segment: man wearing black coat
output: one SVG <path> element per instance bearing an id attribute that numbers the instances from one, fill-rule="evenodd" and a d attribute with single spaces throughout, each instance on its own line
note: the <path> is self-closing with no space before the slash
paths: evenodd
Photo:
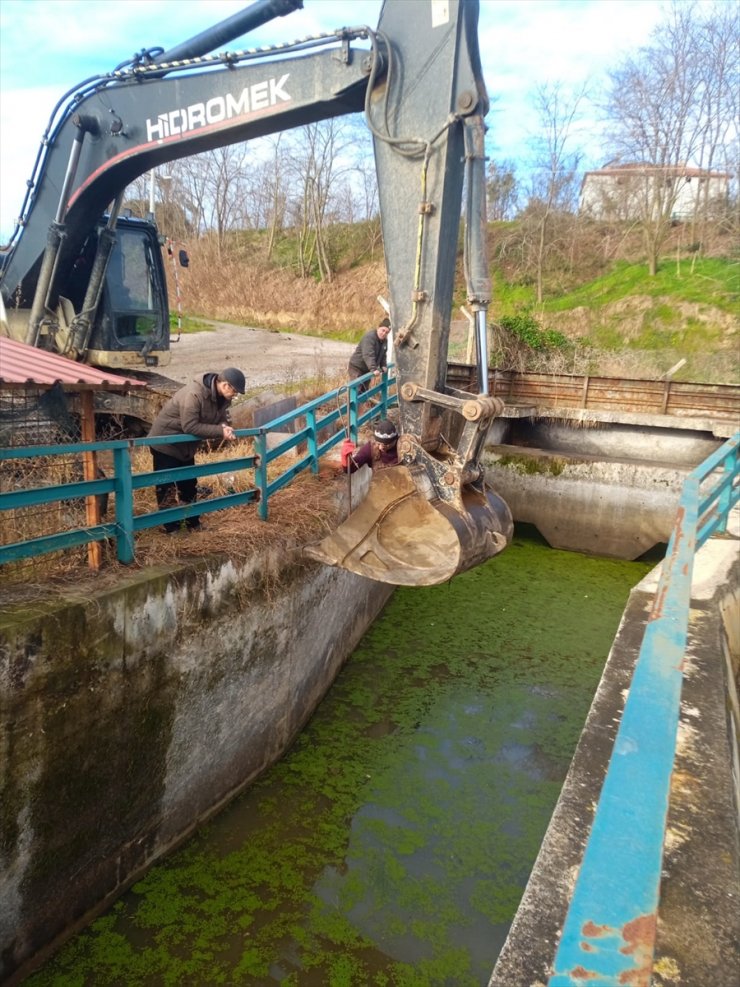
<path id="1" fill-rule="evenodd" d="M 372 371 L 377 376 L 387 371 L 387 340 L 390 333 L 390 322 L 388 318 L 383 318 L 377 327 L 366 332 L 351 357 L 349 363 L 349 377 L 351 381 Z M 357 390 L 362 391 L 368 389 L 369 383 L 365 383 Z"/>
<path id="2" fill-rule="evenodd" d="M 234 397 L 245 392 L 245 376 L 239 369 L 231 367 L 219 373 L 206 373 L 177 391 L 165 404 L 155 419 L 149 433 L 149 437 L 190 434 L 197 437 L 196 441 L 151 446 L 154 471 L 194 465 L 196 452 L 203 440 L 234 440 L 236 436 L 229 420 L 228 410 Z M 155 489 L 159 510 L 174 506 L 178 503 L 187 504 L 195 502 L 197 491 L 196 477 L 158 485 Z M 186 529 L 200 528 L 200 517 L 190 517 L 184 521 Z M 180 529 L 180 522 L 169 522 L 163 526 L 167 534 Z"/>

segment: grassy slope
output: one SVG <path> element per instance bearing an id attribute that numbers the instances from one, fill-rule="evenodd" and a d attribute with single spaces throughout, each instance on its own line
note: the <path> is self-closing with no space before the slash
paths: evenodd
<path id="1" fill-rule="evenodd" d="M 663 373 L 681 359 L 687 362 L 677 376 L 681 379 L 740 383 L 740 343 L 738 339 L 740 264 L 725 257 L 666 257 L 656 277 L 650 277 L 634 250 L 624 251 L 632 256 L 606 263 L 597 240 L 592 249 L 579 243 L 580 257 L 576 269 L 566 274 L 550 274 L 543 305 L 536 305 L 534 285 L 509 259 L 520 251 L 509 250 L 507 267 L 493 262 L 493 298 L 489 313 L 491 323 L 504 316 L 531 313 L 545 329 L 556 329 L 574 343 L 572 352 L 549 354 L 551 366 L 543 365 L 541 354 L 530 369 L 654 377 Z M 280 239 L 272 262 L 264 261 L 264 232 L 237 235 L 216 263 L 194 246 L 194 262 L 189 277 L 197 279 L 191 312 L 227 321 L 354 340 L 380 313 L 376 295 L 386 293 L 381 249 L 369 224 L 339 227 L 332 248 L 336 276 L 331 284 L 296 277 L 295 245 L 289 235 Z M 466 302 L 461 263 L 456 296 L 456 308 Z M 506 235 L 516 236 L 516 224 L 507 224 Z M 503 236 L 500 230 L 491 230 L 494 238 Z"/>
<path id="2" fill-rule="evenodd" d="M 681 375 L 684 379 L 709 380 L 715 373 L 732 382 L 740 380 L 738 328 L 740 312 L 738 293 L 740 268 L 737 263 L 721 258 L 707 258 L 686 262 L 666 261 L 656 276 L 650 277 L 644 264 L 617 262 L 607 273 L 536 305 L 533 288 L 498 281 L 495 308 L 501 316 L 528 310 L 546 328 L 557 329 L 582 349 L 589 348 L 593 359 L 598 351 L 608 354 L 611 364 L 620 351 L 626 358 L 637 353 L 645 353 L 648 375 L 652 376 L 655 367 L 666 369 L 681 358 L 687 361 Z"/>
<path id="3" fill-rule="evenodd" d="M 656 298 L 669 296 L 676 300 L 714 306 L 724 311 L 738 313 L 739 268 L 738 263 L 719 258 L 705 258 L 690 262 L 665 262 L 656 275 L 651 278 L 644 264 L 618 262 L 609 273 L 547 303 L 548 311 L 561 311 L 584 305 L 597 307 L 634 295 Z"/>

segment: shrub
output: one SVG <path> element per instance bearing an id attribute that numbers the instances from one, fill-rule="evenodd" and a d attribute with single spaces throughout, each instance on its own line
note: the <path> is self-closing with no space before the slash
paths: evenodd
<path id="1" fill-rule="evenodd" d="M 555 330 L 543 330 L 537 321 L 531 313 L 525 313 L 517 315 L 502 317 L 499 322 L 500 328 L 522 343 L 534 350 L 540 352 L 555 349 L 565 348 L 568 344 L 567 338 L 561 333 Z"/>

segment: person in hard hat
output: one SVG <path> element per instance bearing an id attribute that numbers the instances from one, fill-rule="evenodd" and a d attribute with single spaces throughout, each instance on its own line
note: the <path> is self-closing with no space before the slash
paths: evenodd
<path id="1" fill-rule="evenodd" d="M 363 465 L 367 465 L 374 469 L 381 469 L 397 465 L 399 461 L 397 448 L 398 438 L 398 432 L 394 423 L 387 419 L 378 422 L 374 428 L 373 439 L 356 448 L 350 448 L 347 444 L 343 450 L 343 466 L 346 471 L 353 473 Z"/>
<path id="2" fill-rule="evenodd" d="M 232 366 L 219 373 L 205 373 L 180 389 L 165 403 L 151 426 L 148 437 L 181 435 L 186 434 L 196 436 L 194 441 L 169 444 L 164 443 L 151 446 L 154 471 L 194 465 L 196 452 L 204 441 L 232 441 L 237 437 L 230 422 L 229 409 L 234 397 L 245 393 L 245 377 L 242 371 Z M 160 510 L 175 506 L 195 502 L 197 494 L 197 478 L 156 485 L 156 499 Z M 185 529 L 197 529 L 200 525 L 200 517 L 191 517 L 184 520 Z M 165 523 L 164 530 L 169 534 L 181 528 L 182 521 Z"/>
<path id="3" fill-rule="evenodd" d="M 353 380 L 371 372 L 377 377 L 383 373 L 387 372 L 387 341 L 391 330 L 389 318 L 383 318 L 376 327 L 366 332 L 363 336 L 350 359 L 348 369 L 349 379 Z M 358 387 L 358 393 L 368 389 L 370 381 Z"/>

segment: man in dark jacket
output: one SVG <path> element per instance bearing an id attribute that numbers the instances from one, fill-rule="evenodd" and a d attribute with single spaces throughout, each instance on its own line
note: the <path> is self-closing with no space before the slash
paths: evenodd
<path id="1" fill-rule="evenodd" d="M 230 367 L 219 373 L 206 373 L 177 391 L 165 404 L 155 419 L 149 433 L 149 437 L 188 434 L 198 437 L 195 441 L 151 446 L 154 471 L 194 465 L 196 452 L 204 439 L 233 441 L 236 437 L 229 420 L 228 408 L 235 396 L 245 392 L 245 376 L 240 370 Z M 192 478 L 156 486 L 156 498 L 160 510 L 175 506 L 178 502 L 186 505 L 195 501 L 197 492 L 197 479 Z M 190 529 L 200 528 L 200 517 L 192 517 L 185 520 L 185 526 Z M 169 533 L 180 529 L 180 522 L 170 522 L 164 525 L 164 530 Z"/>
<path id="2" fill-rule="evenodd" d="M 377 327 L 366 332 L 351 357 L 349 363 L 349 377 L 351 381 L 372 371 L 377 376 L 387 371 L 387 340 L 390 333 L 390 322 L 388 318 L 384 318 Z M 370 384 L 366 383 L 357 390 L 362 391 L 367 389 Z"/>
<path id="3" fill-rule="evenodd" d="M 389 420 L 381 420 L 375 425 L 373 433 L 373 440 L 367 442 L 358 448 L 347 447 L 343 455 L 343 467 L 352 474 L 363 465 L 367 465 L 374 469 L 381 469 L 399 464 L 399 460 L 397 447 L 398 439 L 398 432 L 394 423 Z"/>

